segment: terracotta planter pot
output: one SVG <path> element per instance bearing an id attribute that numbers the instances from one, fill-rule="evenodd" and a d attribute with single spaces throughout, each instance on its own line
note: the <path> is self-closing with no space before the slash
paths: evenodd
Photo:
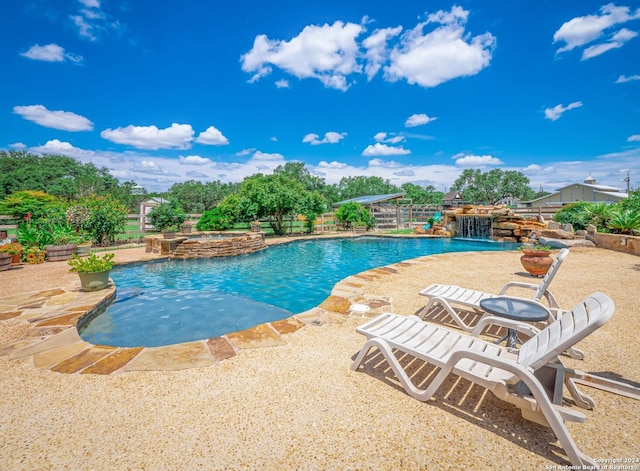
<path id="1" fill-rule="evenodd" d="M 181 231 L 184 235 L 185 234 L 191 233 L 192 227 L 193 226 L 186 226 L 186 225 L 181 227 Z"/>
<path id="2" fill-rule="evenodd" d="M 165 239 L 172 239 L 176 238 L 177 231 L 162 231 L 162 234 Z"/>
<path id="3" fill-rule="evenodd" d="M 21 260 L 22 252 L 18 254 L 12 256 L 11 265 L 19 265 Z"/>
<path id="4" fill-rule="evenodd" d="M 107 287 L 109 283 L 109 278 L 110 270 L 92 273 L 78 273 L 81 283 L 82 289 L 85 291 L 95 291 L 103 289 Z"/>
<path id="5" fill-rule="evenodd" d="M 77 244 L 68 244 L 64 245 L 51 245 L 45 246 L 45 249 L 47 256 L 48 261 L 54 262 L 55 261 L 64 261 L 69 259 L 72 255 L 76 253 L 77 248 Z"/>
<path id="6" fill-rule="evenodd" d="M 12 256 L 8 254 L 4 253 L 0 253 L 0 271 L 10 270 L 11 264 Z"/>
<path id="7" fill-rule="evenodd" d="M 532 276 L 545 276 L 554 259 L 551 256 L 549 251 L 531 250 L 524 249 L 520 259 L 523 266 Z"/>

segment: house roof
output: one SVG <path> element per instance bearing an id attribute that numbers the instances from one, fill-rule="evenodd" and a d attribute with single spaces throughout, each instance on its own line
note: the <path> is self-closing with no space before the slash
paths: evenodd
<path id="1" fill-rule="evenodd" d="M 395 199 L 401 199 L 404 197 L 404 193 L 394 193 L 396 194 L 374 195 L 370 195 L 362 196 L 345 200 L 339 202 L 333 203 L 333 206 L 340 206 L 350 202 L 355 202 L 360 204 L 365 205 L 373 204 L 388 200 Z"/>
<path id="2" fill-rule="evenodd" d="M 452 191 L 447 193 L 443 196 L 443 200 L 449 200 L 458 199 L 462 199 L 462 198 L 461 194 L 457 191 Z"/>

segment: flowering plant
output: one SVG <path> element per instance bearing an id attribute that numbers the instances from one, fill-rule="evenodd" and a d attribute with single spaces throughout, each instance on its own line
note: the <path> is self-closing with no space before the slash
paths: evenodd
<path id="1" fill-rule="evenodd" d="M 13 256 L 20 254 L 23 250 L 23 246 L 19 243 L 15 242 L 11 242 L 3 245 L 0 245 L 0 252 L 8 253 L 9 254 Z"/>

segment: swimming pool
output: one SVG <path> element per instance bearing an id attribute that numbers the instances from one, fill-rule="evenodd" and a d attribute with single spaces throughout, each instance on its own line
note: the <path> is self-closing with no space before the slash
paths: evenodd
<path id="1" fill-rule="evenodd" d="M 261 252 L 229 258 L 161 261 L 115 267 L 110 274 L 117 286 L 116 301 L 85 327 L 80 333 L 83 339 L 94 344 L 128 347 L 141 346 L 152 347 L 210 338 L 252 327 L 259 324 L 286 318 L 319 305 L 329 296 L 334 285 L 348 276 L 370 269 L 426 255 L 448 252 L 513 250 L 518 244 L 511 244 L 442 238 L 412 238 L 360 237 L 354 238 L 307 240 L 272 246 Z"/>

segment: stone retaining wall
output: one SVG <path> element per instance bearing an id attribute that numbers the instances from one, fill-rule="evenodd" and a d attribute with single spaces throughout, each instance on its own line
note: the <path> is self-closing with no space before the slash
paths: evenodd
<path id="1" fill-rule="evenodd" d="M 219 257 L 232 256 L 251 253 L 265 249 L 267 247 L 265 242 L 263 233 L 246 233 L 235 237 L 226 237 L 214 239 L 187 239 L 178 244 L 175 249 L 170 253 L 170 257 L 176 259 L 210 258 Z"/>
<path id="2" fill-rule="evenodd" d="M 598 233 L 592 225 L 587 230 L 587 239 L 591 240 L 597 247 L 611 250 L 618 251 L 640 256 L 640 237 L 628 235 L 602 233 Z"/>

